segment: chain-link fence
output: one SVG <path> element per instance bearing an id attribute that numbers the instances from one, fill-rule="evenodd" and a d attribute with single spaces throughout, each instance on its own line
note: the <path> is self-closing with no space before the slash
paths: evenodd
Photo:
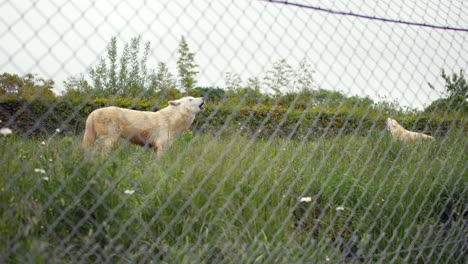
<path id="1" fill-rule="evenodd" d="M 2 68 L 0 95 L 0 263 L 466 263 L 467 241 L 468 88 L 465 71 L 468 65 L 468 7 L 466 1 L 378 1 L 154 1 L 0 1 L 0 64 Z"/>

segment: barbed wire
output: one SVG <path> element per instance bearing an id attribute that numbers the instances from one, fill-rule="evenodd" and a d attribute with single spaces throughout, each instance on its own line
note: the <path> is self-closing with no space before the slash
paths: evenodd
<path id="1" fill-rule="evenodd" d="M 260 1 L 286 5 L 315 10 L 339 15 L 351 16 L 361 18 L 372 20 L 377 20 L 377 21 L 393 23 L 401 24 L 413 26 L 425 27 L 437 29 L 456 31 L 468 32 L 468 28 L 462 28 L 436 25 L 424 23 L 408 21 L 392 19 L 366 15 L 354 13 L 355 12 L 347 12 L 330 9 L 324 8 L 317 6 L 302 4 L 293 2 L 276 0 L 260 0 Z"/>

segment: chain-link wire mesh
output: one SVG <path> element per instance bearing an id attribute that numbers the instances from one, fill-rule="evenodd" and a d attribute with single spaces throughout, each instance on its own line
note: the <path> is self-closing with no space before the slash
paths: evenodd
<path id="1" fill-rule="evenodd" d="M 467 141 L 468 86 L 466 81 L 468 14 L 466 1 L 375 1 L 138 1 L 0 1 L 0 64 L 2 68 L 0 95 L 0 263 L 420 263 L 465 263 L 467 249 Z"/>

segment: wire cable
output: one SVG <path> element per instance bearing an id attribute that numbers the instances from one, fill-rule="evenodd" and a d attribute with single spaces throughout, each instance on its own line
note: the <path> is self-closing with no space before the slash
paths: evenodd
<path id="1" fill-rule="evenodd" d="M 351 16 L 373 20 L 378 20 L 378 21 L 394 23 L 409 25 L 414 26 L 426 27 L 438 29 L 457 31 L 468 32 L 468 28 L 460 28 L 445 26 L 433 25 L 424 23 L 405 21 L 386 18 L 382 18 L 373 16 L 358 14 L 351 12 L 346 12 L 323 8 L 317 6 L 313 6 L 297 3 L 285 1 L 275 0 L 259 0 L 261 1 L 274 3 L 287 5 L 316 10 L 334 14 L 342 15 Z"/>

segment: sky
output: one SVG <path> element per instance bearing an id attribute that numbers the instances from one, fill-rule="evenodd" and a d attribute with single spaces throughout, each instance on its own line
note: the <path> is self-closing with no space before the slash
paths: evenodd
<path id="1" fill-rule="evenodd" d="M 284 59 L 295 68 L 302 59 L 307 59 L 314 69 L 317 86 L 325 89 L 342 91 L 348 95 L 370 96 L 374 100 L 398 101 L 401 105 L 416 108 L 427 106 L 431 101 L 443 97 L 443 83 L 440 77 L 441 68 L 450 73 L 468 69 L 468 33 L 464 31 L 452 31 L 384 22 L 349 16 L 338 15 L 320 11 L 257 0 L 201 0 L 115 1 L 21 0 L 0 1 L 0 66 L 2 72 L 21 74 L 35 73 L 42 77 L 54 79 L 57 93 L 63 90 L 63 83 L 67 78 L 81 73 L 87 75 L 89 68 L 105 55 L 107 45 L 113 36 L 117 36 L 119 51 L 132 37 L 140 36 L 144 42 L 151 42 L 151 53 L 148 62 L 148 68 L 156 68 L 158 62 L 166 62 L 172 73 L 176 74 L 177 49 L 182 34 L 186 38 L 191 51 L 195 53 L 195 61 L 199 66 L 198 86 L 224 86 L 224 77 L 226 72 L 238 73 L 244 81 L 251 77 L 262 78 L 275 62 Z M 468 1 L 387 0 L 383 1 L 343 0 L 313 1 L 297 0 L 292 2 L 316 6 L 323 8 L 383 18 L 468 29 Z M 428 82 L 435 85 L 436 90 L 429 89 Z"/>

